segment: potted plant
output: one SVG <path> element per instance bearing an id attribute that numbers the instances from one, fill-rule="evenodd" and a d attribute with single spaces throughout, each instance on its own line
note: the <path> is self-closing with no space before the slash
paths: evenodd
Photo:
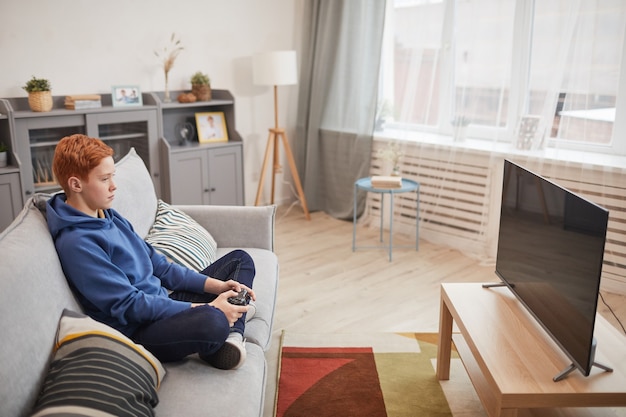
<path id="1" fill-rule="evenodd" d="M 0 142 L 0 168 L 6 167 L 8 164 L 8 147 L 2 142 Z"/>
<path id="2" fill-rule="evenodd" d="M 28 102 L 32 111 L 39 112 L 47 112 L 53 109 L 53 101 L 51 91 L 51 85 L 48 79 L 41 78 L 37 78 L 34 76 L 22 87 L 28 94 Z"/>
<path id="3" fill-rule="evenodd" d="M 386 147 L 379 149 L 377 155 L 381 158 L 391 163 L 392 169 L 391 176 L 401 176 L 400 163 L 402 156 L 404 156 L 404 152 L 401 148 L 400 143 L 391 141 L 387 143 Z"/>
<path id="4" fill-rule="evenodd" d="M 210 79 L 208 75 L 199 71 L 192 75 L 191 80 L 192 88 L 192 92 L 196 97 L 198 101 L 207 101 L 211 100 L 211 96 Z"/>

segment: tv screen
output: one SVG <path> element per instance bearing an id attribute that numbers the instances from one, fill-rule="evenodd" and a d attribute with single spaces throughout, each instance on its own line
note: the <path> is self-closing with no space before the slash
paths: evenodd
<path id="1" fill-rule="evenodd" d="M 496 273 L 562 349 L 584 375 L 588 376 L 592 366 L 595 346 L 593 336 L 609 211 L 512 162 L 505 159 L 498 245 L 496 263 Z"/>

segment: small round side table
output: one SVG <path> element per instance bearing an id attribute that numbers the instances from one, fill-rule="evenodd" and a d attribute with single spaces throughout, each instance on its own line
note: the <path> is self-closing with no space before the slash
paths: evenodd
<path id="1" fill-rule="evenodd" d="M 395 193 L 396 194 L 416 191 L 416 227 L 415 248 L 416 252 L 419 248 L 419 191 L 420 185 L 418 182 L 408 179 L 402 179 L 402 186 L 398 188 L 376 188 L 372 186 L 371 177 L 366 177 L 357 180 L 354 185 L 354 200 L 353 223 L 353 239 L 352 246 L 353 252 L 359 248 L 363 249 L 368 248 L 383 248 L 388 249 L 390 263 L 392 260 L 392 252 L 394 247 L 393 242 L 393 202 Z M 357 247 L 356 243 L 357 209 L 357 193 L 359 189 L 364 191 L 377 193 L 381 194 L 380 236 L 380 242 L 383 243 L 384 197 L 386 193 L 390 196 L 389 233 L 389 241 L 388 245 L 371 246 L 365 246 Z M 396 245 L 397 248 L 404 247 L 413 247 L 411 246 L 402 246 Z"/>

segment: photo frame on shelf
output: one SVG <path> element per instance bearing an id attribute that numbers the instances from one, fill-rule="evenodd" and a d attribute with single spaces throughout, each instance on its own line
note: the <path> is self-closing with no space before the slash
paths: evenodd
<path id="1" fill-rule="evenodd" d="M 198 142 L 203 143 L 224 142 L 228 141 L 228 134 L 224 112 L 202 112 L 198 113 L 195 113 L 196 124 L 198 136 Z"/>
<path id="2" fill-rule="evenodd" d="M 118 86 L 112 86 L 112 105 L 115 107 L 143 106 L 141 91 L 138 85 L 120 85 Z"/>
<path id="3" fill-rule="evenodd" d="M 540 120 L 540 116 L 530 115 L 525 115 L 521 117 L 518 128 L 517 137 L 517 148 L 524 150 L 530 150 L 535 142 Z"/>

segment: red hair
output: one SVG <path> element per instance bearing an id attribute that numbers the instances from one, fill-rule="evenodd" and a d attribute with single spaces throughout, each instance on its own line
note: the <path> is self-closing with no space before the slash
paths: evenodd
<path id="1" fill-rule="evenodd" d="M 75 134 L 61 139 L 57 145 L 55 150 L 52 169 L 57 181 L 66 193 L 68 193 L 68 178 L 75 176 L 82 180 L 87 180 L 89 173 L 106 157 L 113 156 L 114 150 L 99 139 L 90 137 L 82 134 Z"/>

